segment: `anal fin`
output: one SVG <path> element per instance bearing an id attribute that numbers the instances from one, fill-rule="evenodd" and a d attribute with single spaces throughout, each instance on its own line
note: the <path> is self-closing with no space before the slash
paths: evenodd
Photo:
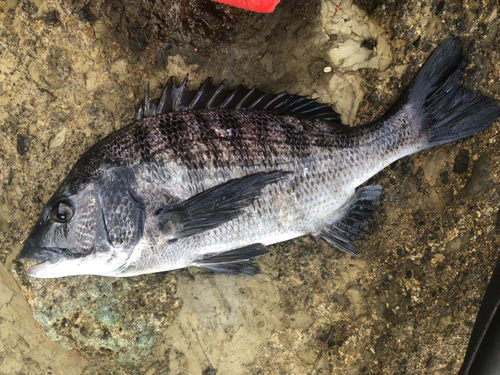
<path id="1" fill-rule="evenodd" d="M 377 185 L 363 187 L 357 190 L 351 201 L 348 205 L 342 218 L 326 226 L 318 235 L 333 246 L 340 250 L 352 255 L 357 256 L 355 241 L 361 240 L 360 234 L 369 234 L 360 228 L 363 226 L 371 226 L 370 218 L 374 220 L 376 208 L 372 203 L 377 201 L 382 190 L 382 186 Z"/>
<path id="2" fill-rule="evenodd" d="M 269 251 L 263 244 L 258 243 L 221 253 L 215 254 L 207 254 L 196 260 L 191 265 L 221 273 L 236 275 L 247 275 L 252 276 L 260 273 L 260 271 L 251 261 L 251 259 L 262 256 L 268 253 Z"/>

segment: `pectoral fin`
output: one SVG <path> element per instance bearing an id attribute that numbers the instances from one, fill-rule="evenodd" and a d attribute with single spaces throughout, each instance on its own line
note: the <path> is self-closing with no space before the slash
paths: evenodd
<path id="1" fill-rule="evenodd" d="M 240 215 L 244 207 L 249 205 L 260 196 L 262 189 L 266 186 L 282 179 L 290 172 L 276 171 L 265 173 L 258 173 L 231 180 L 207 190 L 177 204 L 163 207 L 157 210 L 158 222 L 161 231 L 172 239 L 177 239 L 190 236 L 216 227 Z"/>
<path id="2" fill-rule="evenodd" d="M 247 275 L 252 276 L 260 273 L 260 271 L 251 261 L 251 259 L 262 256 L 269 252 L 269 251 L 263 244 L 257 243 L 245 247 L 216 254 L 208 254 L 196 260 L 191 265 L 221 273 L 237 275 Z"/>
<path id="3" fill-rule="evenodd" d="M 352 255 L 357 255 L 355 241 L 362 239 L 359 234 L 369 234 L 362 230 L 360 226 L 371 226 L 370 219 L 374 219 L 376 208 L 372 203 L 378 200 L 383 187 L 378 185 L 368 186 L 358 189 L 351 201 L 346 209 L 345 214 L 338 220 L 328 225 L 320 232 L 319 236 L 327 242 L 340 250 Z"/>

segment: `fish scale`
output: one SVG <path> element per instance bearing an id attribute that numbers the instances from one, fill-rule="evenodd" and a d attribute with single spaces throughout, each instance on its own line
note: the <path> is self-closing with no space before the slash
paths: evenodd
<path id="1" fill-rule="evenodd" d="M 181 268 L 191 264 L 201 255 L 220 252 L 258 242 L 268 245 L 307 234 L 317 235 L 326 224 L 337 220 L 340 210 L 353 195 L 356 187 L 393 161 L 418 150 L 419 145 L 414 142 L 417 137 L 401 125 L 404 121 L 396 121 L 397 124 L 375 124 L 367 128 L 355 128 L 343 129 L 339 134 L 338 129 L 329 127 L 323 135 L 334 140 L 335 147 L 308 147 L 308 157 L 285 162 L 293 146 L 280 145 L 282 160 L 274 159 L 271 164 L 262 156 L 261 166 L 237 167 L 238 163 L 252 164 L 237 154 L 226 152 L 234 158 L 226 168 L 205 168 L 196 170 L 196 178 L 192 177 L 191 169 L 177 167 L 179 181 L 193 181 L 180 190 L 188 191 L 190 196 L 233 179 L 263 171 L 276 170 L 292 171 L 291 176 L 297 176 L 302 183 L 296 184 L 292 179 L 279 182 L 264 189 L 260 197 L 240 216 L 218 227 L 169 245 L 169 253 L 164 252 L 165 242 L 157 243 L 153 257 L 145 247 L 138 246 L 128 263 L 115 275 L 128 276 L 150 272 L 158 272 L 166 268 Z M 279 140 L 288 128 L 278 126 L 282 122 L 286 124 L 288 120 L 277 117 L 274 121 L 275 134 Z M 161 195 L 148 197 L 147 201 L 156 202 L 148 209 L 152 212 L 165 204 Z M 136 188 L 138 195 L 146 195 L 151 191 L 148 184 Z M 154 239 L 161 236 L 153 230 L 156 226 L 153 221 L 151 235 Z M 302 119 L 305 126 L 312 128 L 315 124 Z M 169 185 L 164 179 L 160 179 L 156 185 Z M 153 181 L 155 179 L 141 177 L 136 181 Z M 261 113 L 255 112 L 247 116 L 261 117 Z M 193 148 L 203 148 L 203 144 L 192 144 Z M 220 128 L 219 123 L 211 123 L 212 128 Z M 177 157 L 177 164 L 182 165 L 182 158 Z M 187 196 L 179 196 L 178 201 L 187 199 Z M 220 144 L 217 149 L 221 150 L 224 146 Z M 376 163 L 365 163 L 371 159 Z M 398 147 L 393 147 L 398 139 Z M 137 172 L 142 176 L 146 172 Z M 165 169 L 172 165 L 165 164 Z"/>
<path id="2" fill-rule="evenodd" d="M 269 252 L 266 246 L 303 235 L 320 238 L 350 255 L 357 255 L 356 243 L 374 218 L 381 186 L 361 186 L 371 177 L 397 159 L 428 148 L 467 137 L 485 129 L 500 116 L 500 108 L 494 99 L 477 96 L 474 91 L 463 89 L 459 83 L 466 64 L 456 39 L 449 39 L 438 48 L 395 104 L 378 121 L 358 127 L 348 127 L 340 124 L 340 116 L 329 106 L 297 95 L 264 93 L 256 88 L 228 90 L 223 85 L 215 86 L 208 80 L 197 90 L 187 88 L 187 79 L 177 88 L 170 78 L 159 99 L 150 99 L 148 91 L 136 115 L 134 122 L 96 143 L 77 162 L 59 188 L 49 200 L 21 253 L 21 257 L 43 261 L 28 270 L 28 275 L 35 277 L 56 277 L 85 274 L 116 276 L 129 276 L 195 266 L 230 274 L 255 275 L 259 270 L 251 260 Z"/>

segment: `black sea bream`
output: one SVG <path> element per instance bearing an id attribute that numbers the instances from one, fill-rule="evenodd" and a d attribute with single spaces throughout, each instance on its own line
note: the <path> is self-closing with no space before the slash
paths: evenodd
<path id="1" fill-rule="evenodd" d="M 87 151 L 76 164 L 47 204 L 21 252 L 21 258 L 44 261 L 28 270 L 29 276 L 46 278 L 85 274 L 116 276 L 131 276 L 196 266 L 226 273 L 251 275 L 259 272 L 250 259 L 266 254 L 268 245 L 305 235 L 321 238 L 341 250 L 356 255 L 355 242 L 373 217 L 381 186 L 358 187 L 382 169 L 400 158 L 431 147 L 463 138 L 485 129 L 500 116 L 500 109 L 495 100 L 464 89 L 459 85 L 465 64 L 457 39 L 448 39 L 434 53 L 405 92 L 381 119 L 367 125 L 356 127 L 342 126 L 339 115 L 328 106 L 296 95 L 263 93 L 255 88 L 228 90 L 207 81 L 196 91 L 187 89 L 186 80 L 178 89 L 169 81 L 160 98 L 151 101 L 147 95 L 132 124 L 104 138 Z"/>

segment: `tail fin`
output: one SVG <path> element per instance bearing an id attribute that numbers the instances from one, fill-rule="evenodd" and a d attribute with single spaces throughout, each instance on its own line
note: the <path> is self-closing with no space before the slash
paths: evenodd
<path id="1" fill-rule="evenodd" d="M 458 43 L 457 38 L 450 38 L 438 47 L 419 72 L 406 91 L 390 109 L 386 115 L 394 114 L 405 106 L 409 106 L 412 113 L 416 114 L 422 136 L 429 141 L 423 148 L 428 148 L 470 136 L 487 128 L 500 116 L 500 108 L 496 100 L 488 97 L 477 97 L 476 92 L 472 90 L 465 90 L 460 84 L 466 63 L 462 54 L 462 50 Z"/>

